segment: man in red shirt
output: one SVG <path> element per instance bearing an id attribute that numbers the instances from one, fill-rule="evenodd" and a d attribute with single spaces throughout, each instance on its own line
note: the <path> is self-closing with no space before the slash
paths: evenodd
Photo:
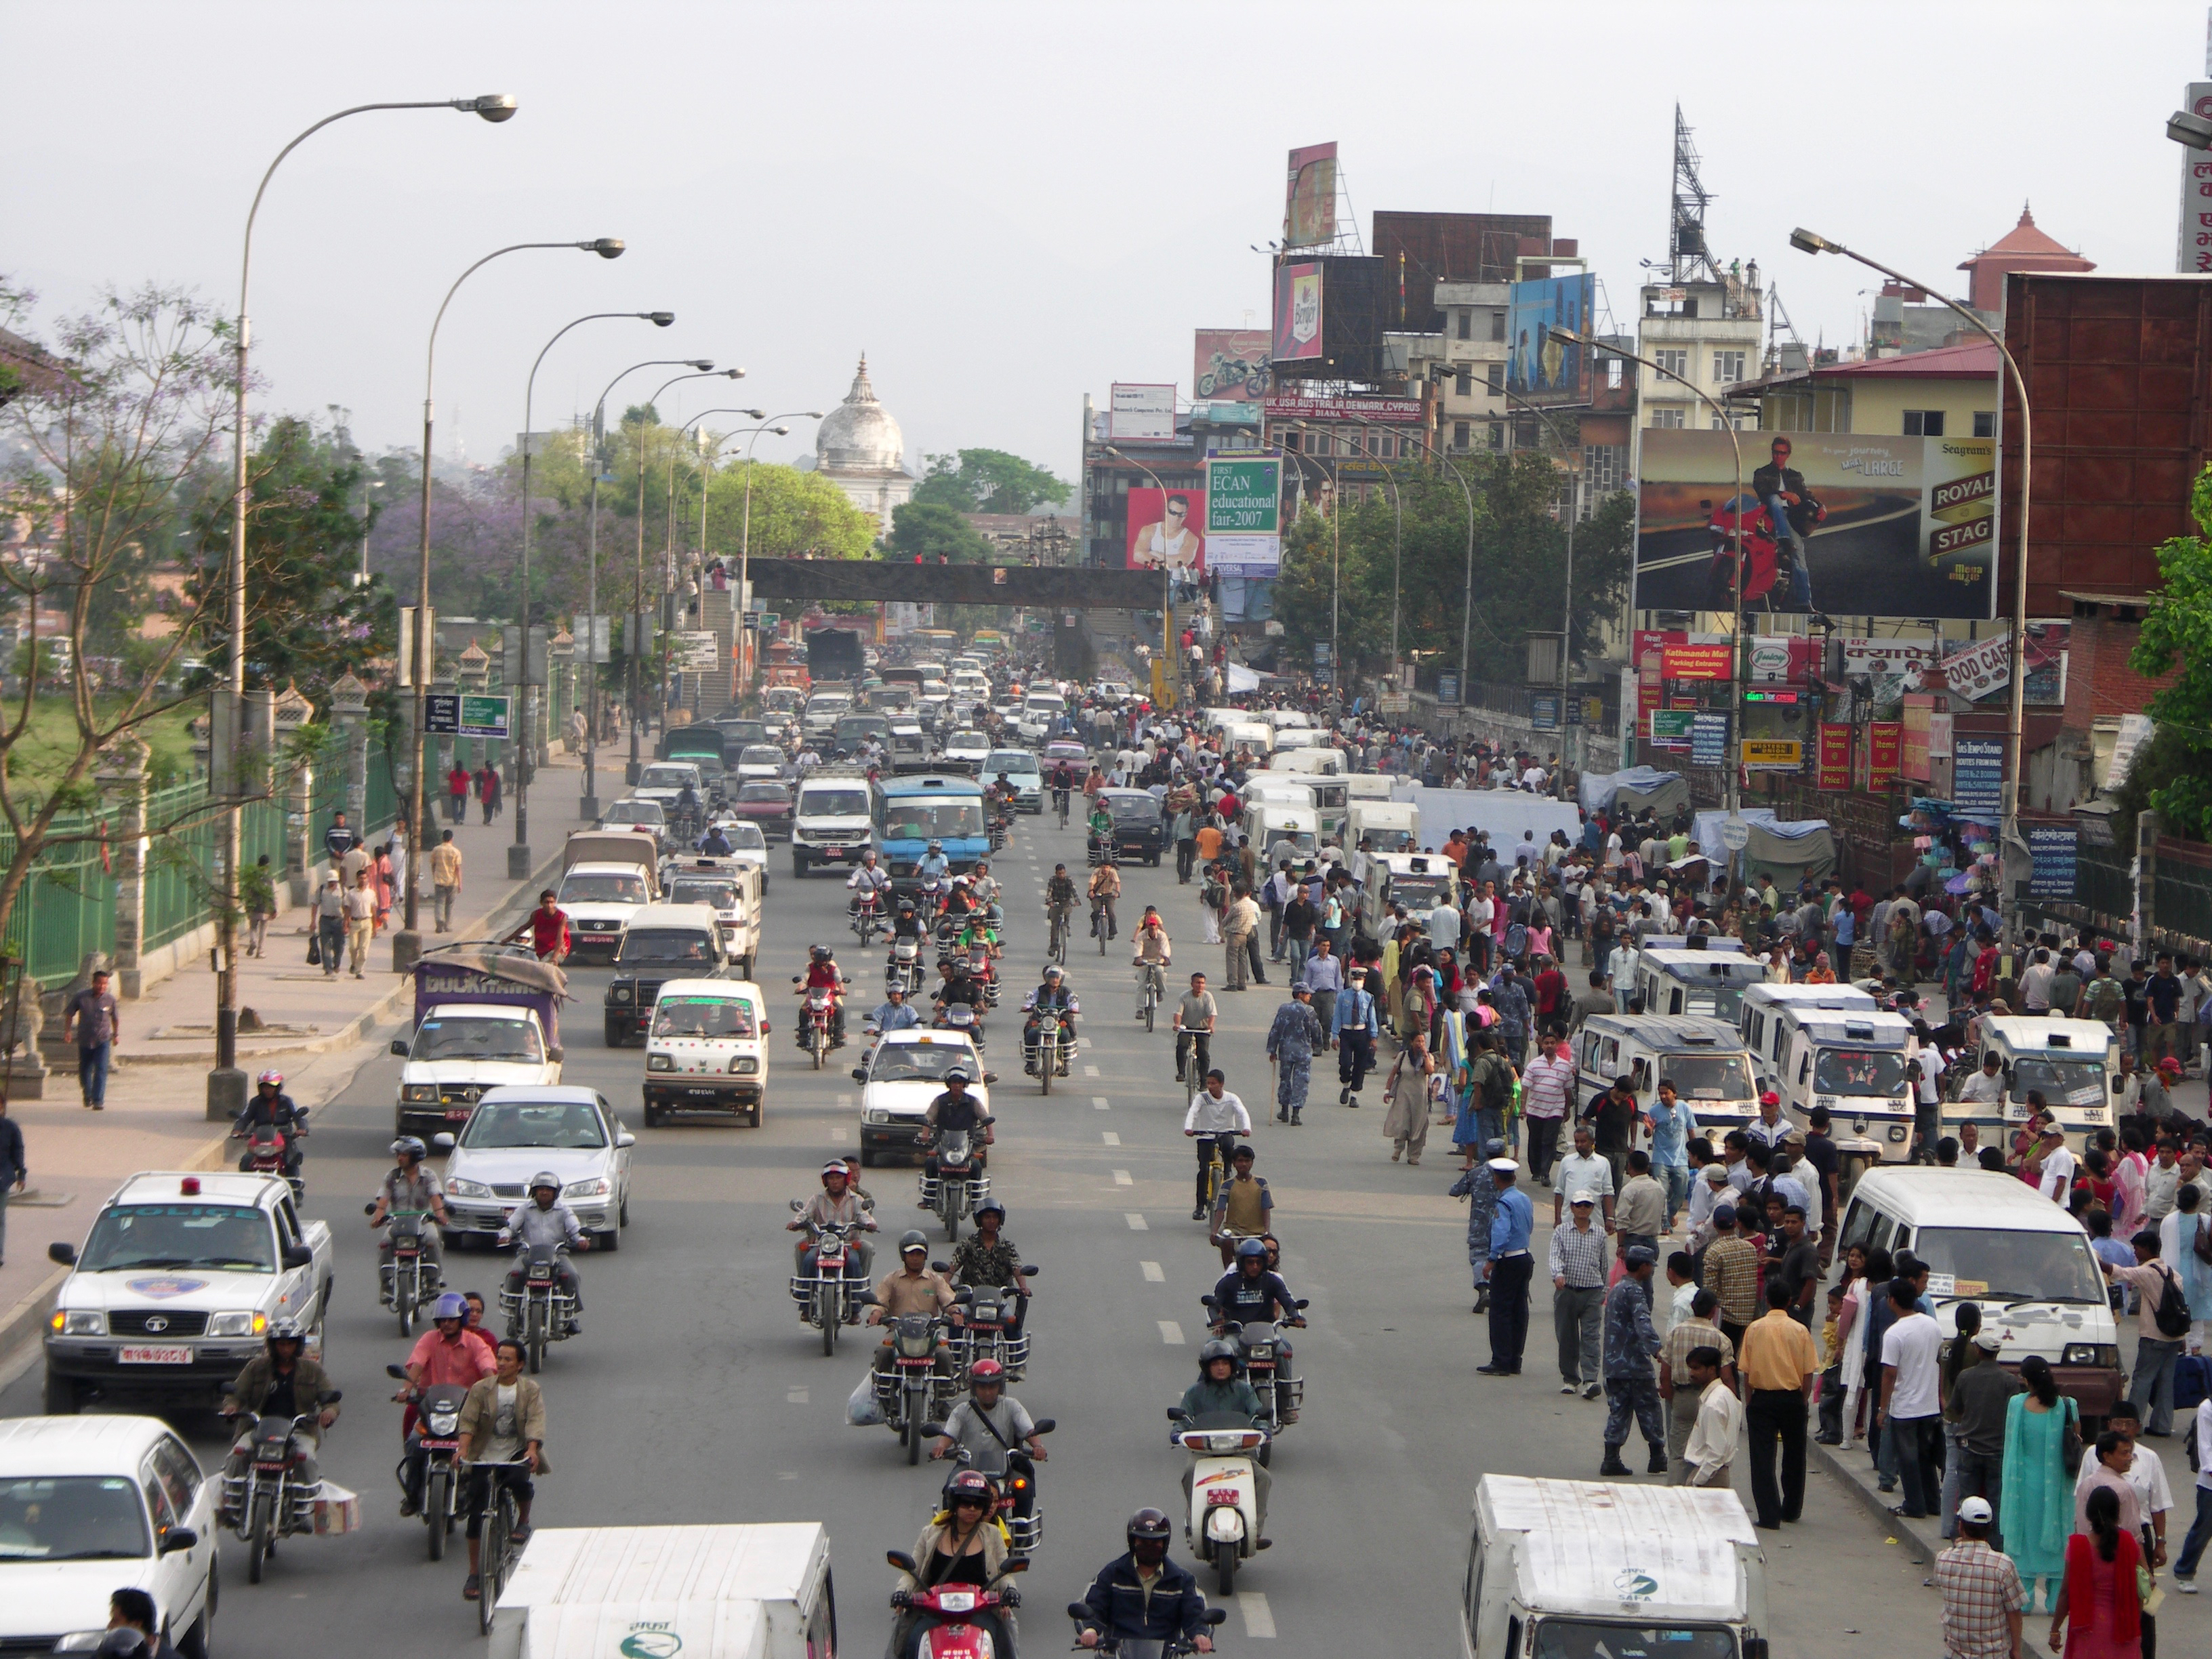
<path id="1" fill-rule="evenodd" d="M 541 891 L 539 907 L 531 914 L 532 950 L 539 959 L 559 963 L 564 960 L 573 944 L 568 918 L 556 905 L 554 889 Z"/>
<path id="2" fill-rule="evenodd" d="M 1540 968 L 1534 981 L 1536 1019 L 1540 1030 L 1548 1030 L 1554 1020 L 1562 1017 L 1567 981 L 1555 960 L 1548 957 L 1539 957 Z"/>
<path id="3" fill-rule="evenodd" d="M 809 967 L 799 995 L 820 988 L 832 991 L 832 1048 L 844 1047 L 844 997 L 847 987 L 830 947 L 817 945 L 811 947 Z M 798 1023 L 798 1035 L 802 1048 L 805 1044 L 806 1024 L 803 1019 Z"/>
<path id="4" fill-rule="evenodd" d="M 405 1492 L 401 1508 L 403 1518 L 419 1512 L 428 1455 L 422 1449 L 410 1399 L 429 1387 L 451 1386 L 466 1389 L 481 1378 L 493 1375 L 497 1367 L 482 1342 L 466 1329 L 467 1304 L 459 1293 L 449 1291 L 441 1295 L 434 1310 L 434 1328 L 418 1339 L 405 1365 L 410 1390 L 398 1397 L 410 1400 L 410 1409 L 404 1430 L 405 1437 Z"/>

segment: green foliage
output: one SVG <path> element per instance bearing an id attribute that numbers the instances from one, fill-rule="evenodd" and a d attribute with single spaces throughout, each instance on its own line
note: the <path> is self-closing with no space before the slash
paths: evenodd
<path id="1" fill-rule="evenodd" d="M 2212 841 L 2212 466 L 2198 477 L 2192 491 L 2191 512 L 2204 536 L 2174 537 L 2156 550 L 2162 589 L 2153 596 L 2130 663 L 2136 672 L 2148 678 L 2162 677 L 2179 665 L 2175 679 L 2151 697 L 2145 710 L 2160 728 L 2156 738 L 2140 753 L 2122 795 L 2128 811 L 2147 805 L 2160 812 L 2168 833 Z"/>
<path id="2" fill-rule="evenodd" d="M 821 475 L 777 464 L 740 461 L 714 474 L 708 488 L 707 544 L 709 554 L 735 560 L 742 545 L 749 545 L 750 556 L 855 559 L 866 556 L 873 542 L 873 523 L 836 485 Z M 749 474 L 750 495 L 749 521 L 745 503 Z"/>
<path id="3" fill-rule="evenodd" d="M 1069 499 L 1071 486 L 1053 473 L 1007 453 L 991 449 L 974 448 L 927 457 L 927 474 L 913 495 L 915 502 L 946 507 L 961 513 L 1025 514 L 1040 504 L 1061 502 Z"/>
<path id="4" fill-rule="evenodd" d="M 981 563 L 988 562 L 995 550 L 989 540 L 968 524 L 958 509 L 941 504 L 915 500 L 894 508 L 892 532 L 885 538 L 886 556 L 911 561 L 919 556 L 923 562 Z"/>

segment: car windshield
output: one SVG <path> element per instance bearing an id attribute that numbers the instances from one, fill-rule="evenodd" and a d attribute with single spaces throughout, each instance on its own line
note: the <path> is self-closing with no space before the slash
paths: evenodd
<path id="1" fill-rule="evenodd" d="M 678 879 L 672 884 L 668 902 L 679 904 L 693 903 L 705 905 L 720 912 L 736 908 L 738 901 L 735 884 L 727 879 Z"/>
<path id="2" fill-rule="evenodd" d="M 1546 1619 L 1537 1625 L 1532 1649 L 1534 1659 L 1733 1659 L 1738 1650 L 1735 1634 L 1724 1626 L 1650 1627 L 1578 1620 Z M 1644 1595 L 1656 1595 L 1660 1587 L 1649 1576 L 1632 1569 L 1620 1576 Z"/>
<path id="3" fill-rule="evenodd" d="M 596 1109 L 586 1102 L 486 1103 L 479 1105 L 470 1118 L 458 1142 L 463 1149 L 495 1150 L 521 1148 L 601 1149 L 607 1142 Z"/>
<path id="4" fill-rule="evenodd" d="M 799 810 L 811 817 L 864 817 L 869 810 L 868 797 L 864 789 L 848 787 L 829 787 L 809 790 L 802 797 Z"/>
<path id="5" fill-rule="evenodd" d="M 883 811 L 883 833 L 888 840 L 908 840 L 981 836 L 986 832 L 980 803 L 973 799 L 911 799 L 885 801 Z"/>
<path id="6" fill-rule="evenodd" d="M 536 1027 L 527 1020 L 459 1016 L 432 1016 L 418 1027 L 410 1059 L 416 1061 L 477 1060 L 537 1063 L 543 1060 L 543 1051 Z"/>
<path id="7" fill-rule="evenodd" d="M 1951 1276 L 1954 1296 L 2005 1300 L 2034 1299 L 2081 1304 L 2102 1303 L 2106 1299 L 2106 1284 L 2086 1235 L 2077 1231 L 2024 1231 L 1962 1227 L 1923 1229 L 1912 1241 L 1913 1254 L 1936 1274 Z"/>
<path id="8" fill-rule="evenodd" d="M 2014 1100 L 2024 1100 L 2029 1090 L 2041 1091 L 2047 1103 L 2075 1106 L 2101 1106 L 2106 1101 L 2107 1087 L 2102 1062 L 2076 1060 L 2057 1060 L 2033 1056 L 2016 1059 L 2009 1093 Z"/>
<path id="9" fill-rule="evenodd" d="M 613 803 L 607 811 L 605 821 L 609 823 L 644 824 L 658 827 L 666 824 L 665 813 L 659 802 L 638 799 L 627 799 Z"/>
<path id="10" fill-rule="evenodd" d="M 753 1009 L 744 1000 L 687 996 L 672 998 L 665 996 L 657 1000 L 652 1036 L 658 1037 L 714 1038 L 722 1037 L 751 1038 L 757 1035 Z"/>
<path id="11" fill-rule="evenodd" d="M 765 849 L 765 838 L 759 826 L 749 821 L 740 820 L 726 823 L 723 827 L 726 837 L 735 849 Z"/>
<path id="12" fill-rule="evenodd" d="M 739 766 L 765 766 L 780 769 L 785 760 L 781 750 L 771 745 L 750 745 L 740 753 Z"/>
<path id="13" fill-rule="evenodd" d="M 1011 778 L 1037 775 L 1039 769 L 1036 757 L 1027 751 L 993 751 L 988 758 L 983 769 L 995 775 L 1000 772 L 1006 772 Z"/>
<path id="14" fill-rule="evenodd" d="M 1691 1101 L 1744 1101 L 1753 1097 L 1752 1080 L 1746 1055 L 1740 1054 L 1675 1054 L 1661 1056 L 1658 1069 L 1658 1080 L 1673 1080 L 1679 1096 Z"/>
<path id="15" fill-rule="evenodd" d="M 1451 891 L 1451 878 L 1433 876 L 1393 876 L 1390 884 L 1390 895 L 1393 901 L 1404 903 L 1409 910 L 1426 911 L 1434 908 L 1439 900 L 1448 898 Z M 1309 834 L 1298 843 L 1310 848 L 1314 843 Z"/>
<path id="16" fill-rule="evenodd" d="M 1158 822 L 1160 811 L 1159 802 L 1148 794 L 1117 794 L 1106 797 L 1110 815 L 1117 821 L 1145 824 Z"/>
<path id="17" fill-rule="evenodd" d="M 646 767 L 640 776 L 637 787 L 641 789 L 679 790 L 687 784 L 696 785 L 694 769 L 687 764 L 683 766 L 669 765 L 653 765 Z"/>
<path id="18" fill-rule="evenodd" d="M 144 1558 L 151 1553 L 143 1501 L 133 1480 L 118 1476 L 59 1476 L 0 1481 L 0 1561 L 52 1562 Z M 28 1584 L 17 1587 L 28 1594 Z"/>
<path id="19" fill-rule="evenodd" d="M 978 1074 L 972 1054 L 964 1044 L 955 1042 L 886 1044 L 878 1048 L 870 1076 L 872 1082 L 939 1079 L 957 1064 L 968 1072 L 972 1083 Z"/>
<path id="20" fill-rule="evenodd" d="M 697 930 L 678 928 L 656 928 L 626 932 L 618 947 L 615 960 L 619 963 L 703 963 L 712 959 L 711 942 L 708 935 Z"/>
<path id="21" fill-rule="evenodd" d="M 564 906 L 573 903 L 625 903 L 641 904 L 647 902 L 647 894 L 643 875 L 616 873 L 572 873 L 563 878 L 557 902 Z"/>
<path id="22" fill-rule="evenodd" d="M 1370 828 L 1360 830 L 1360 840 L 1372 842 L 1376 851 L 1386 853 L 1417 851 L 1413 832 L 1401 829 Z"/>
<path id="23" fill-rule="evenodd" d="M 949 750 L 954 748 L 983 750 L 988 749 L 988 741 L 981 733 L 969 731 L 954 732 L 946 741 L 945 747 Z"/>
<path id="24" fill-rule="evenodd" d="M 269 1217 L 257 1207 L 180 1203 L 169 1205 L 115 1205 L 103 1212 L 94 1224 L 79 1264 L 82 1271 L 99 1272 L 143 1269 L 189 1269 L 204 1272 L 275 1273 L 274 1235 Z"/>
<path id="25" fill-rule="evenodd" d="M 767 733 L 764 724 L 757 720 L 735 720 L 716 721 L 717 729 L 722 733 L 726 748 L 733 742 L 740 745 L 754 745 L 766 742 Z M 788 712 L 788 700 L 780 705 L 772 696 L 769 701 L 769 708 L 781 712 Z"/>
<path id="26" fill-rule="evenodd" d="M 1738 1024 L 1743 1000 L 1742 987 L 1721 981 L 1696 981 L 1686 987 L 1677 982 L 1669 995 L 1680 994 L 1682 1000 L 1679 1010 L 1669 1009 L 1687 1014 L 1719 1018 L 1732 1025 Z"/>
<path id="27" fill-rule="evenodd" d="M 740 789 L 737 799 L 742 802 L 771 803 L 778 805 L 789 805 L 791 799 L 790 791 L 781 784 L 756 781 L 744 785 Z"/>
<path id="28" fill-rule="evenodd" d="M 1823 1046 L 1815 1050 L 1814 1084 L 1815 1092 L 1863 1097 L 1892 1097 L 1905 1086 L 1906 1059 L 1902 1051 Z"/>

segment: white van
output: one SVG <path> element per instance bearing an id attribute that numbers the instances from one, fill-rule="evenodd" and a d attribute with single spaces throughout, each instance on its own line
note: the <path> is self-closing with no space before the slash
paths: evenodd
<path id="1" fill-rule="evenodd" d="M 1306 729 L 1312 727 L 1313 722 L 1305 711 L 1293 708 L 1271 708 L 1259 711 L 1260 716 L 1267 720 L 1279 733 L 1289 728 Z"/>
<path id="2" fill-rule="evenodd" d="M 1278 751 L 1292 751 L 1328 747 L 1327 734 L 1308 726 L 1282 726 L 1271 725 L 1274 750 Z"/>
<path id="3" fill-rule="evenodd" d="M 1916 1116 L 1914 1089 L 1905 1070 L 1917 1047 L 1910 1019 L 1875 1007 L 1865 993 L 1838 986 L 1758 985 L 1746 990 L 1741 1026 L 1759 1071 L 1760 1085 L 1779 1094 L 1783 1115 L 1801 1125 L 1816 1106 L 1832 1114 L 1832 1136 L 1841 1159 L 1838 1191 L 1846 1193 L 1870 1164 L 1905 1162 L 1911 1155 Z"/>
<path id="4" fill-rule="evenodd" d="M 1647 1012 L 1696 1014 L 1737 1023 L 1747 988 L 1765 982 L 1765 961 L 1743 954 L 1736 940 L 1715 934 L 1696 941 L 1672 939 L 1665 945 L 1651 945 L 1638 952 L 1630 988 Z"/>
<path id="5" fill-rule="evenodd" d="M 1391 799 L 1399 780 L 1389 774 L 1347 772 L 1343 780 L 1348 802 L 1364 800 L 1387 801 Z"/>
<path id="6" fill-rule="evenodd" d="M 1307 858 L 1319 856 L 1319 826 L 1316 815 L 1308 809 L 1266 800 L 1250 806 L 1245 815 L 1249 846 L 1253 849 L 1255 859 L 1266 860 L 1266 867 L 1273 869 L 1279 848 L 1288 847 L 1295 862 L 1302 866 Z"/>
<path id="7" fill-rule="evenodd" d="M 1356 850 L 1371 839 L 1375 854 L 1419 853 L 1419 810 L 1412 803 L 1385 800 L 1357 800 L 1346 805 L 1344 836 L 1347 846 Z"/>
<path id="8" fill-rule="evenodd" d="M 1691 1015 L 1615 1014 L 1592 1014 L 1575 1035 L 1576 1099 L 1584 1103 L 1622 1076 L 1632 1078 L 1639 1113 L 1648 1113 L 1657 1100 L 1657 1084 L 1673 1081 L 1679 1099 L 1689 1105 L 1701 1135 L 1717 1146 L 1729 1129 L 1741 1127 L 1757 1115 L 1756 1085 L 1740 1033 L 1727 1022 Z"/>
<path id="9" fill-rule="evenodd" d="M 1348 862 L 1352 875 L 1364 889 L 1360 914 L 1360 927 L 1372 936 L 1379 921 L 1389 915 L 1393 903 L 1403 903 L 1410 914 L 1425 916 L 1442 899 L 1457 905 L 1460 896 L 1459 868 L 1450 858 L 1439 854 L 1402 853 L 1360 854 L 1354 851 Z"/>
<path id="10" fill-rule="evenodd" d="M 1220 741 L 1224 753 L 1229 756 L 1242 749 L 1263 764 L 1273 751 L 1275 738 L 1273 729 L 1262 720 L 1239 719 L 1224 723 L 1220 728 Z"/>
<path id="11" fill-rule="evenodd" d="M 852 767 L 827 767 L 811 769 L 799 779 L 793 811 L 791 848 L 795 877 L 804 879 L 813 864 L 827 864 L 844 869 L 858 865 L 870 844 L 872 829 L 869 782 L 864 770 Z"/>
<path id="12" fill-rule="evenodd" d="M 2039 1091 L 2078 1153 L 2095 1132 L 2113 1123 L 2112 1094 L 2120 1088 L 2116 1037 L 2103 1022 L 2029 1015 L 1984 1017 L 1980 1023 L 1980 1048 L 1956 1067 L 1956 1080 L 1962 1081 L 1979 1070 L 1984 1054 L 1995 1051 L 2002 1060 L 2003 1096 L 1994 1103 L 1965 1103 L 1948 1099 L 1942 1107 L 1944 1132 L 1952 1134 L 1970 1118 L 1980 1126 L 1982 1145 L 2003 1145 L 2003 1137 L 2026 1123 L 2028 1091 Z"/>
<path id="13" fill-rule="evenodd" d="M 1769 1659 L 1764 1553 L 1748 1516 L 1733 1490 L 1587 1482 L 1485 1474 L 1475 1490 L 1473 1537 L 1462 1595 L 1462 1654 L 1469 1659 Z"/>
<path id="14" fill-rule="evenodd" d="M 641 1659 L 822 1659 L 840 1650 L 827 1528 L 817 1522 L 536 1528 L 499 1599 L 488 1649 L 491 1659 L 571 1659 L 572 1656 L 619 1653 Z"/>
<path id="15" fill-rule="evenodd" d="M 1341 750 L 1323 747 L 1279 750 L 1270 757 L 1267 771 L 1254 775 L 1253 783 L 1269 779 L 1295 780 L 1309 785 L 1313 792 L 1314 805 L 1321 819 L 1323 840 L 1338 841 L 1342 837 L 1343 823 L 1349 797 L 1344 777 L 1346 765 Z"/>
<path id="16" fill-rule="evenodd" d="M 1956 1335 L 1956 1304 L 1970 1298 L 1980 1304 L 1984 1330 L 2000 1334 L 1999 1363 L 2014 1370 L 2031 1353 L 2048 1361 L 2062 1391 L 2078 1400 L 2087 1437 L 2124 1391 L 2117 1330 L 2101 1270 L 2085 1230 L 2065 1211 L 2010 1174 L 1920 1167 L 1869 1170 L 1851 1194 L 1844 1214 L 1832 1276 L 1840 1277 L 1845 1254 L 1853 1244 L 1911 1253 L 1930 1267 L 1928 1291 L 1946 1339 Z"/>
<path id="17" fill-rule="evenodd" d="M 642 1115 L 647 1127 L 657 1127 L 678 1113 L 705 1111 L 738 1115 L 753 1128 L 762 1124 L 768 1068 L 768 1006 L 760 987 L 749 980 L 677 979 L 664 982 L 653 1000 L 652 1023 L 647 1031 Z"/>

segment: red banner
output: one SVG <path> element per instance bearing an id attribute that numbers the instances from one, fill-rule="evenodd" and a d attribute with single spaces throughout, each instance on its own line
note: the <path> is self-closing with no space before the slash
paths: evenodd
<path id="1" fill-rule="evenodd" d="M 1648 658 L 1656 659 L 1665 646 L 1686 644 L 1688 636 L 1685 631 L 1643 629 L 1633 631 L 1632 637 L 1632 665 L 1641 668 Z"/>
<path id="2" fill-rule="evenodd" d="M 1645 663 L 1638 671 L 1637 716 L 1635 730 L 1638 737 L 1648 740 L 1652 729 L 1650 714 L 1661 705 L 1661 684 L 1656 659 Z"/>
<path id="3" fill-rule="evenodd" d="M 1727 681 L 1732 678 L 1735 650 L 1733 644 L 1668 644 L 1662 648 L 1661 674 L 1663 679 Z"/>
<path id="4" fill-rule="evenodd" d="M 1850 787 L 1851 763 L 1851 726 L 1838 723 L 1823 723 L 1819 726 L 1817 787 L 1822 790 L 1844 791 Z"/>
<path id="5" fill-rule="evenodd" d="M 1876 721 L 1868 726 L 1869 787 L 1875 790 L 1887 790 L 1898 779 L 1904 726 L 1901 721 Z"/>

